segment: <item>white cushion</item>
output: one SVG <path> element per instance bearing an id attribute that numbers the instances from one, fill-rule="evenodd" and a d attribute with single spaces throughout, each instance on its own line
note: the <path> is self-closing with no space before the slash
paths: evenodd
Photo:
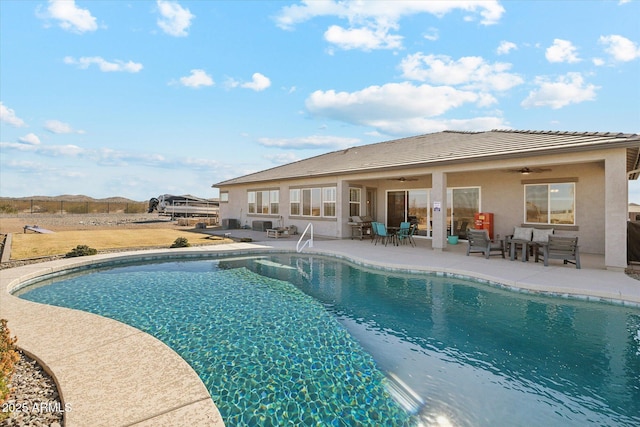
<path id="1" fill-rule="evenodd" d="M 548 237 L 553 234 L 554 230 L 552 229 L 535 229 L 534 227 L 533 232 L 533 236 L 532 240 L 533 242 L 544 243 L 548 242 Z"/>
<path id="2" fill-rule="evenodd" d="M 513 239 L 517 240 L 521 240 L 530 241 L 532 237 L 533 232 L 534 228 L 524 227 L 515 227 L 514 230 Z"/>

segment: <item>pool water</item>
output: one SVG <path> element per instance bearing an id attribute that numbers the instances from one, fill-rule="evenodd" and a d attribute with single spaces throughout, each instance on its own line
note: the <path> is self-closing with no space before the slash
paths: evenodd
<path id="1" fill-rule="evenodd" d="M 328 257 L 278 254 L 270 255 L 119 266 L 56 278 L 19 291 L 21 298 L 88 311 L 125 322 L 158 338 L 178 352 L 199 374 L 228 425 L 324 425 L 545 426 L 640 426 L 640 308 L 512 292 L 495 286 L 459 278 L 368 269 Z"/>

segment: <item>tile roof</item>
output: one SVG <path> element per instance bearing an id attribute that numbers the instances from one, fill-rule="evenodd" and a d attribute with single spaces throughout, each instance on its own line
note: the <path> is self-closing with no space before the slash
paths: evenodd
<path id="1" fill-rule="evenodd" d="M 640 167 L 640 136 L 635 134 L 496 130 L 482 132 L 470 132 L 448 131 L 405 138 L 355 147 L 331 152 L 214 184 L 213 187 L 266 181 L 353 173 L 414 166 L 430 166 L 488 160 L 524 157 L 538 155 L 586 151 L 619 147 L 628 148 L 627 159 L 627 170 L 631 171 Z M 637 178 L 637 173 L 632 178 Z"/>

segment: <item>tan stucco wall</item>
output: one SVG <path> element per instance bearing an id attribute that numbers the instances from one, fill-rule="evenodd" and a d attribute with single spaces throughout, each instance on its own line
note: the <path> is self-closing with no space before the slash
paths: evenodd
<path id="1" fill-rule="evenodd" d="M 557 234 L 578 236 L 582 253 L 605 254 L 605 245 L 607 204 L 618 205 L 624 203 L 625 209 L 621 212 L 627 217 L 626 200 L 617 193 L 605 200 L 605 189 L 606 179 L 620 181 L 619 175 L 624 174 L 624 170 L 612 170 L 608 173 L 615 178 L 605 177 L 605 159 L 617 159 L 613 164 L 621 164 L 626 154 L 624 150 L 606 150 L 590 153 L 572 153 L 563 155 L 531 157 L 526 159 L 514 159 L 443 166 L 436 168 L 417 167 L 400 170 L 388 170 L 372 173 L 314 178 L 276 182 L 270 184 L 233 186 L 222 189 L 229 190 L 229 203 L 220 203 L 221 218 L 239 218 L 242 225 L 251 225 L 252 220 L 268 219 L 279 225 L 280 216 L 247 215 L 246 191 L 253 190 L 280 188 L 280 208 L 283 226 L 296 225 L 301 232 L 310 221 L 314 221 L 314 230 L 317 235 L 339 238 L 349 238 L 351 230 L 348 224 L 348 187 L 352 185 L 363 188 L 363 197 L 367 188 L 376 188 L 375 220 L 383 222 L 386 218 L 386 193 L 390 190 L 415 189 L 432 189 L 432 172 L 444 171 L 448 188 L 461 187 L 481 187 L 481 211 L 494 213 L 494 233 L 503 236 L 513 233 L 513 226 L 520 226 L 524 221 L 524 181 L 576 179 L 576 204 L 575 208 L 576 228 L 557 231 Z M 288 217 L 290 187 L 299 187 L 301 183 L 307 186 L 319 186 L 334 185 L 338 187 L 338 219 L 328 219 Z M 525 165 L 548 168 L 552 171 L 525 175 L 506 172 L 507 168 L 518 168 Z M 404 182 L 395 179 L 401 176 L 415 178 Z M 613 262 L 620 265 L 620 259 Z"/>
<path id="2" fill-rule="evenodd" d="M 264 184 L 235 186 L 223 189 L 229 191 L 229 203 L 220 203 L 220 220 L 230 218 L 239 220 L 241 226 L 252 227 L 252 222 L 261 220 L 272 221 L 274 227 L 295 225 L 299 233 L 303 231 L 310 221 L 313 221 L 315 234 L 320 236 L 337 238 L 342 237 L 338 234 L 340 229 L 339 224 L 343 208 L 337 202 L 337 218 L 327 218 L 295 217 L 289 216 L 289 188 L 302 188 L 299 181 L 289 181 Z M 279 199 L 280 215 L 261 215 L 248 213 L 247 192 L 254 190 L 263 190 L 280 188 Z M 337 186 L 338 180 L 333 177 L 327 178 L 305 179 L 303 187 Z M 340 201 L 340 193 L 336 196 Z"/>

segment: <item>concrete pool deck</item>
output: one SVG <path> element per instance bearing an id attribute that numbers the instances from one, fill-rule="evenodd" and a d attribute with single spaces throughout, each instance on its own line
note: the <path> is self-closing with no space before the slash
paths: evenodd
<path id="1" fill-rule="evenodd" d="M 40 276 L 77 267 L 116 259 L 127 260 L 148 260 L 173 256 L 234 253 L 277 250 L 295 251 L 297 238 L 266 239 L 264 234 L 246 231 L 244 236 L 237 230 L 232 237 L 249 237 L 262 241 L 213 246 L 126 252 L 60 260 L 9 269 L 0 270 L 0 318 L 6 318 L 12 334 L 18 337 L 18 345 L 42 364 L 57 382 L 63 403 L 72 409 L 65 413 L 65 426 L 143 426 L 162 425 L 223 426 L 224 422 L 202 382 L 192 368 L 170 348 L 149 335 L 117 321 L 81 311 L 38 304 L 15 297 L 10 293 L 26 282 Z M 582 270 L 554 261 L 548 268 L 531 260 L 525 263 L 493 256 L 488 260 L 477 254 L 465 256 L 466 244 L 450 245 L 442 252 L 431 250 L 431 240 L 417 239 L 417 247 L 373 245 L 369 240 L 316 240 L 313 248 L 303 251 L 312 254 L 325 254 L 348 258 L 360 263 L 389 268 L 431 271 L 476 277 L 519 289 L 640 306 L 640 283 L 621 272 L 605 270 L 603 256 L 581 254 Z"/>

